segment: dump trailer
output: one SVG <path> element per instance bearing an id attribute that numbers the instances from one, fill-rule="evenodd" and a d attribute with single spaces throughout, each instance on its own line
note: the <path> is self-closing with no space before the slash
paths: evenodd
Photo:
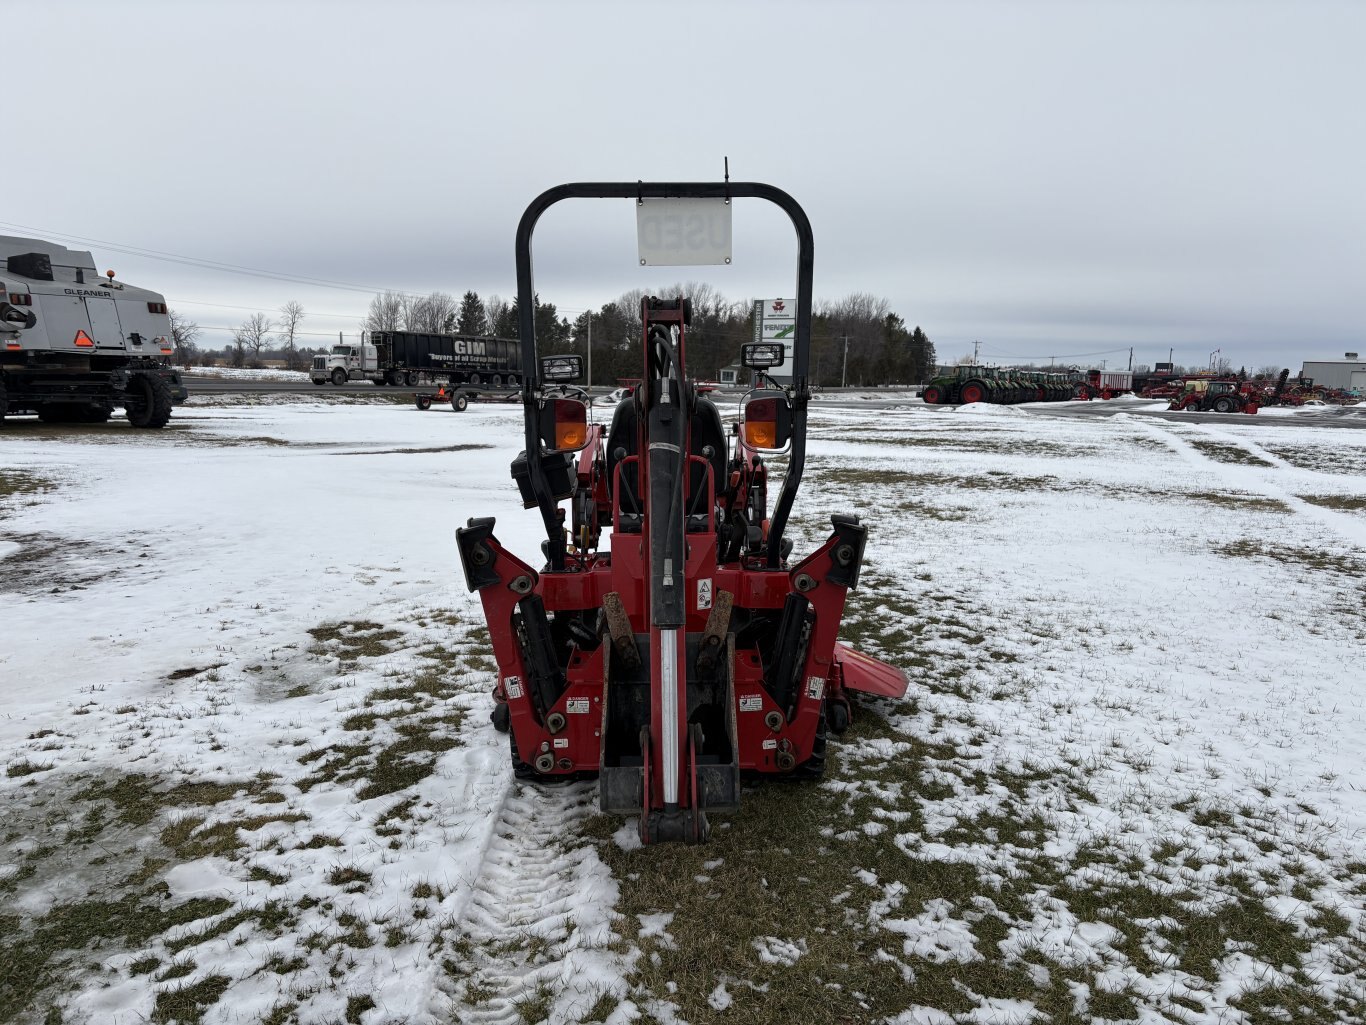
<path id="1" fill-rule="evenodd" d="M 32 238 L 0 235 L 0 415 L 34 413 L 46 422 L 91 423 L 107 421 L 117 405 L 125 408 L 130 422 L 140 428 L 161 428 L 170 420 L 173 406 L 188 396 L 179 372 L 168 363 L 173 352 L 172 331 L 164 295 L 118 281 L 113 270 L 100 277 L 91 253 Z"/>
<path id="2" fill-rule="evenodd" d="M 342 385 L 367 380 L 377 385 L 414 386 L 420 383 L 470 386 L 488 389 L 517 388 L 521 377 L 521 347 L 515 339 L 455 334 L 438 334 L 402 331 L 374 331 L 360 345 L 337 344 L 328 353 L 315 356 L 309 378 L 316 384 Z"/>
<path id="3" fill-rule="evenodd" d="M 600 808 L 605 814 L 638 816 L 641 842 L 706 840 L 709 813 L 738 810 L 742 777 L 813 780 L 823 773 L 828 735 L 849 725 L 853 690 L 900 698 L 907 686 L 906 674 L 837 641 L 847 593 L 857 586 L 869 527 L 853 515 L 830 515 L 828 537 L 811 552 L 795 558 L 786 528 L 805 469 L 814 241 L 807 215 L 790 195 L 764 183 L 569 183 L 544 192 L 525 210 L 516 237 L 525 447 L 510 467 L 525 508 L 537 510 L 545 533 L 538 569 L 499 542 L 493 517 L 471 519 L 456 535 L 467 584 L 480 597 L 497 665 L 492 724 L 508 734 L 513 773 L 533 783 L 596 777 Z M 576 198 L 617 198 L 647 207 L 653 200 L 685 200 L 705 216 L 728 218 L 732 200 L 763 198 L 786 212 L 798 234 L 797 310 L 789 385 L 747 393 L 732 435 L 711 397 L 701 394 L 685 366 L 691 307 L 685 296 L 647 297 L 641 303 L 640 385 L 612 410 L 610 425 L 588 423 L 588 394 L 574 384 L 582 370 L 581 356 L 537 356 L 530 243 L 536 222 L 554 203 Z M 742 347 L 744 365 L 762 374 L 787 359 L 782 343 L 751 343 Z M 786 455 L 786 472 L 770 508 L 769 455 Z"/>

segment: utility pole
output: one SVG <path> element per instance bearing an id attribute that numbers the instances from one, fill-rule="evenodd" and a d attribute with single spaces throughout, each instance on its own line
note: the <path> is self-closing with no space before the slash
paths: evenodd
<path id="1" fill-rule="evenodd" d="M 1132 373 L 1133 365 L 1133 347 L 1131 346 L 1129 350 L 1129 359 L 1128 370 Z"/>
<path id="2" fill-rule="evenodd" d="M 591 311 L 587 311 L 587 380 L 586 382 L 587 388 L 591 393 L 592 367 L 592 322 Z"/>
<path id="3" fill-rule="evenodd" d="M 977 366 L 979 356 L 980 342 L 976 340 L 974 342 L 973 364 Z"/>
<path id="4" fill-rule="evenodd" d="M 847 381 L 847 364 L 848 340 L 847 335 L 842 335 L 843 347 L 843 360 L 841 380 L 841 388 L 846 387 Z"/>

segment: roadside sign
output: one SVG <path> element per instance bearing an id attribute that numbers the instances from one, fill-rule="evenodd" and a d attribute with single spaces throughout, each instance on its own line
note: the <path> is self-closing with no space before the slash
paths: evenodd
<path id="1" fill-rule="evenodd" d="M 796 301 L 779 298 L 756 302 L 756 310 L 760 314 L 756 319 L 759 327 L 756 340 L 768 343 L 781 344 L 785 353 L 782 367 L 766 373 L 775 379 L 792 380 L 795 353 Z"/>

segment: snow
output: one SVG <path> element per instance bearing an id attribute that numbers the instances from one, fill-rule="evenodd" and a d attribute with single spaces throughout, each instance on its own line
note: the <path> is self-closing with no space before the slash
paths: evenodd
<path id="1" fill-rule="evenodd" d="M 620 1000 L 609 1022 L 669 1011 L 629 988 L 635 926 L 617 918 L 618 884 L 591 846 L 566 842 L 595 811 L 591 784 L 539 791 L 511 781 L 505 741 L 487 723 L 488 668 L 455 668 L 430 714 L 450 717 L 430 774 L 395 792 L 366 798 L 345 778 L 309 780 L 340 746 L 392 737 L 384 721 L 361 733 L 348 720 L 407 707 L 374 695 L 431 667 L 436 647 L 478 658 L 482 616 L 463 582 L 452 533 L 471 516 L 497 515 L 502 543 L 527 557 L 539 549 L 539 517 L 522 509 L 508 471 L 520 432 L 517 407 L 472 405 L 468 411 L 288 402 L 263 406 L 179 408 L 166 432 L 17 430 L 4 436 L 7 466 L 60 484 L 0 510 L 0 741 L 14 775 L 0 777 L 6 810 L 22 820 L 34 799 L 79 779 L 138 773 L 162 785 L 266 779 L 278 803 L 244 791 L 222 805 L 163 809 L 151 828 L 239 820 L 240 858 L 208 853 L 168 865 L 161 877 L 174 900 L 225 898 L 232 908 L 132 949 L 98 949 L 65 1004 L 66 1020 L 128 1023 L 151 1018 L 162 983 L 129 967 L 148 951 L 170 964 L 169 944 L 273 903 L 308 908 L 276 934 L 243 922 L 187 947 L 197 968 L 179 983 L 228 976 L 228 998 L 204 1010 L 206 1022 L 262 1019 L 288 997 L 302 1023 L 344 1019 L 349 995 L 370 994 L 377 1008 L 361 1020 L 439 1022 L 467 1014 L 475 985 L 489 991 L 486 1020 L 511 1019 L 518 1002 L 548 990 L 551 1022 L 578 1021 L 604 992 Z M 1100 417 L 1050 417 L 1003 407 L 934 408 L 910 399 L 901 410 L 821 410 L 813 415 L 809 471 L 793 524 L 797 553 L 824 535 L 830 509 L 857 508 L 873 524 L 864 573 L 891 624 L 900 605 L 947 597 L 1001 657 L 993 661 L 949 633 L 882 656 L 961 659 L 983 702 L 913 684 L 919 708 L 894 714 L 897 729 L 925 744 L 982 739 L 981 771 L 1074 765 L 1092 799 L 1028 794 L 1052 827 L 1039 850 L 1062 863 L 1098 837 L 1145 852 L 1172 837 L 1209 856 L 1180 881 L 1215 908 L 1216 859 L 1234 856 L 1273 881 L 1313 850 L 1321 904 L 1334 899 L 1355 938 L 1364 926 L 1359 896 L 1342 874 L 1366 835 L 1366 687 L 1362 660 L 1366 515 L 1306 501 L 1304 496 L 1366 497 L 1366 431 L 1315 428 L 1324 411 L 1277 410 L 1274 428 L 1224 416 L 1177 424 L 1137 414 L 1162 404 L 1114 401 Z M 1125 987 L 1156 1003 L 1197 984 L 1170 956 L 1148 977 L 1125 962 L 1112 924 L 1082 920 L 1042 895 L 993 952 L 975 945 L 968 916 L 990 913 L 936 899 L 913 904 L 870 863 L 851 873 L 872 899 L 865 924 L 894 956 L 951 965 L 1038 950 L 1089 975 L 1074 997 Z M 872 780 L 851 784 L 876 810 L 825 842 L 887 830 L 910 859 L 967 863 L 1007 879 L 1035 852 L 1004 841 L 954 839 L 956 826 L 1005 808 L 1005 788 L 963 793 L 953 772 L 924 778 L 954 793 L 919 803 L 924 828 L 909 832 L 888 791 Z M 37 877 L 9 906 L 30 917 L 138 868 L 142 854 L 118 869 L 78 864 Z M 1278 971 L 1248 952 L 1231 951 L 1189 1021 L 1237 1020 L 1227 1001 Z M 399 632 L 387 653 L 348 661 L 307 631 L 365 620 Z M 1038 1015 L 1030 1002 L 983 998 L 969 1016 L 907 1006 L 903 1022 L 1024 1021 Z M 1196 813 L 1206 806 L 1257 809 L 1273 847 L 1202 827 Z M 801 971 L 809 938 L 762 936 L 753 947 L 762 964 Z M 1353 991 L 1331 942 L 1316 937 L 1310 963 L 1325 987 Z M 911 756 L 912 741 L 873 737 L 848 753 L 872 764 Z M 1272 887 L 1265 906 L 1303 931 L 1312 908 Z M 345 947 L 345 987 L 334 984 L 331 941 L 357 928 L 371 944 Z M 668 947 L 672 914 L 639 915 L 639 936 Z M 745 989 L 721 978 L 710 996 L 718 1013 L 745 1000 Z M 0 878 L 13 877 L 36 840 L 7 842 Z M 840 483 L 829 469 L 905 476 L 875 484 Z M 529 937 L 546 946 L 543 958 L 491 954 Z M 456 977 L 441 966 L 459 939 L 473 950 Z M 631 820 L 610 835 L 625 850 L 639 844 Z M 342 870 L 365 874 L 364 887 L 336 882 Z M 1210 443 L 1247 458 L 1221 462 Z M 715 877 L 731 867 L 715 858 L 703 865 Z M 1154 886 L 1168 870 L 1149 860 Z M 298 960 L 287 974 L 262 967 Z"/>

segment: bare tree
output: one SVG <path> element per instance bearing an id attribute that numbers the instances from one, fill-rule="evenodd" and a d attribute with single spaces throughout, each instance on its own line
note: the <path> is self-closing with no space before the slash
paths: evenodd
<path id="1" fill-rule="evenodd" d="M 399 293 L 389 291 L 376 295 L 371 301 L 367 315 L 362 324 L 363 329 L 367 331 L 392 331 L 402 329 L 404 323 L 405 305 L 405 296 Z"/>
<path id="2" fill-rule="evenodd" d="M 170 320 L 172 336 L 175 352 L 175 361 L 185 367 L 189 367 L 198 350 L 195 341 L 201 332 L 199 325 L 173 310 L 169 310 L 168 315 Z"/>
<path id="3" fill-rule="evenodd" d="M 434 292 L 424 297 L 405 297 L 404 324 L 406 330 L 429 333 L 452 332 L 459 310 L 459 304 L 451 294 L 440 292 Z"/>
<path id="4" fill-rule="evenodd" d="M 1255 369 L 1253 376 L 1257 378 L 1270 379 L 1277 379 L 1283 367 L 1279 364 L 1264 364 Z"/>
<path id="5" fill-rule="evenodd" d="M 303 305 L 297 301 L 290 301 L 280 308 L 281 318 L 279 340 L 284 351 L 287 367 L 292 370 L 303 369 L 305 361 L 297 347 L 296 341 L 299 325 L 306 315 Z"/>
<path id="6" fill-rule="evenodd" d="M 260 365 L 261 352 L 271 341 L 270 332 L 273 326 L 272 321 L 260 312 L 254 314 L 233 333 L 236 350 L 234 355 L 235 365 L 240 365 L 246 350 L 251 351 L 253 364 Z"/>

